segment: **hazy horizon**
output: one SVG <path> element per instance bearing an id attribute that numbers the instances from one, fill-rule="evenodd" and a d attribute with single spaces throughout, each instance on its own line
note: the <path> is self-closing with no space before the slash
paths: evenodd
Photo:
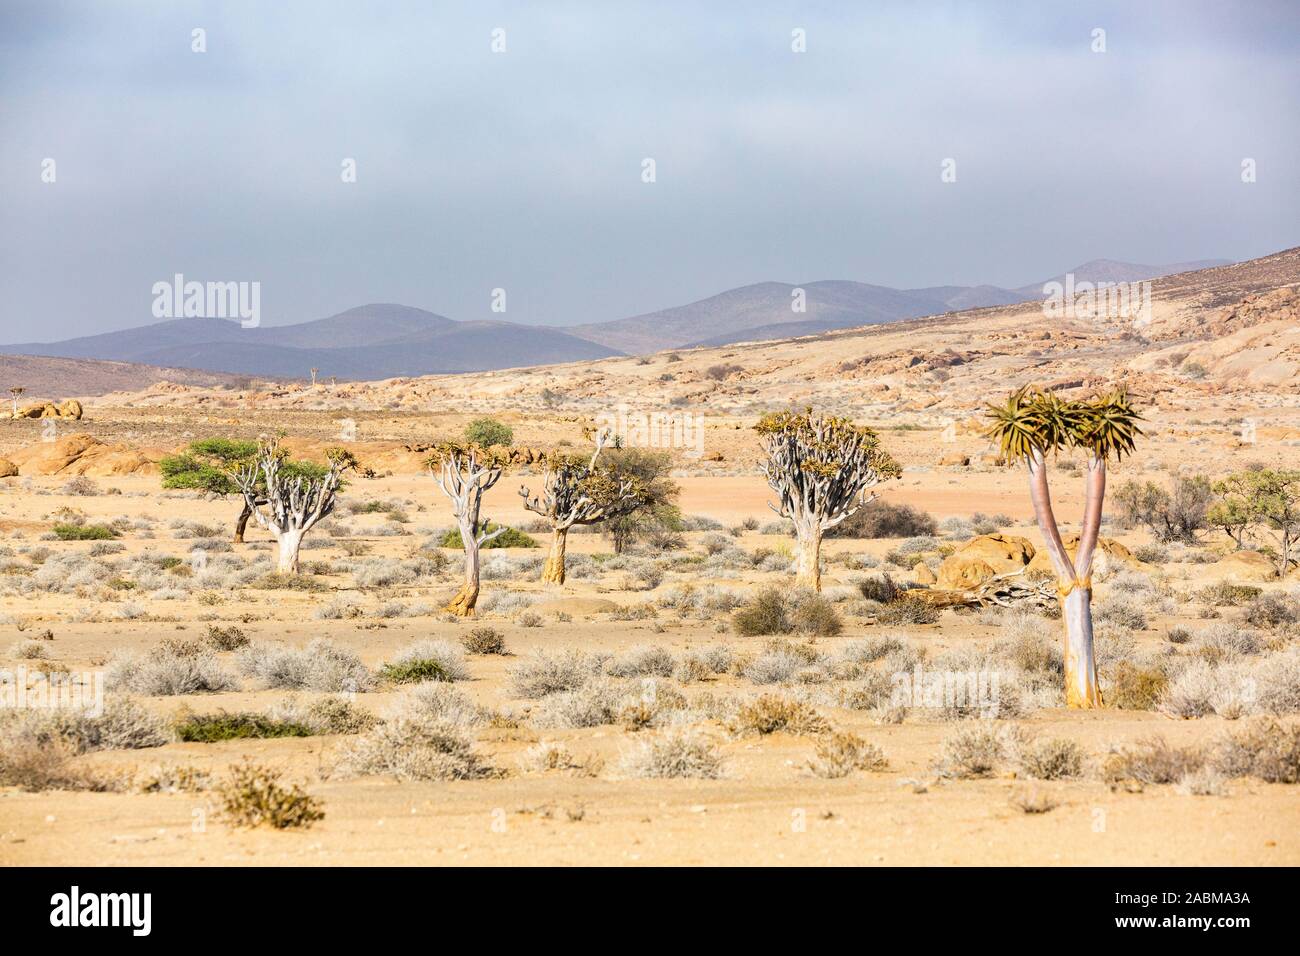
<path id="1" fill-rule="evenodd" d="M 1155 265 L 1216 258 L 1243 260 L 1300 244 L 1300 183 L 1294 159 L 1300 152 L 1300 11 L 1283 3 L 1254 5 L 1249 16 L 1210 3 L 1089 4 L 1066 10 L 1011 3 L 990 11 L 951 2 L 856 11 L 765 2 L 725 11 L 675 4 L 484 4 L 446 11 L 408 3 L 368 9 L 332 4 L 7 3 L 0 11 L 0 289 L 5 343 L 50 341 L 152 323 L 150 287 L 179 273 L 198 281 L 259 282 L 265 325 L 299 323 L 372 302 L 402 303 L 454 318 L 559 325 L 610 320 L 680 305 L 755 282 L 845 279 L 898 288 L 986 284 L 1017 288 L 1097 257 Z M 495 288 L 507 291 L 506 313 L 490 310 Z M 945 159 L 956 159 L 956 182 L 940 181 Z M 356 182 L 342 182 L 342 162 L 356 159 Z M 794 29 L 806 30 L 806 53 L 791 50 Z M 206 52 L 192 52 L 193 29 L 205 29 Z M 655 159 L 656 182 L 642 182 L 644 158 Z M 1242 182 L 1244 159 L 1255 161 L 1256 182 Z M 45 159 L 55 160 L 56 181 L 42 182 Z M 1105 30 L 1105 53 L 1093 52 L 1096 28 Z M 504 29 L 505 52 L 492 52 L 496 28 Z"/>

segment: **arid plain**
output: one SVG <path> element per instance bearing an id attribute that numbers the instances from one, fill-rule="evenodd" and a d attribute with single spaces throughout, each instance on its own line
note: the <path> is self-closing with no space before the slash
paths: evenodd
<path id="1" fill-rule="evenodd" d="M 38 683 L 108 673 L 108 701 L 129 699 L 129 747 L 40 735 L 50 786 L 0 787 L 0 864 L 1192 864 L 1300 864 L 1300 805 L 1295 784 L 1225 769 L 1224 751 L 1262 734 L 1280 752 L 1300 708 L 1300 576 L 1209 526 L 1172 541 L 1120 516 L 1114 491 L 1131 480 L 1175 491 L 1179 479 L 1293 467 L 1300 444 L 1300 254 L 1294 252 L 1155 281 L 1152 322 L 1046 318 L 1038 305 L 981 310 L 812 337 L 519 370 L 379 382 L 251 387 L 161 384 L 141 392 L 83 396 L 84 418 L 0 421 L 0 520 L 0 666 Z M 984 405 L 1031 381 L 1074 395 L 1125 383 L 1145 416 L 1136 452 L 1112 470 L 1101 568 L 1094 573 L 1102 710 L 1066 710 L 1058 674 L 1062 622 L 1047 609 L 954 606 L 919 614 L 913 601 L 880 600 L 880 582 L 932 590 L 991 547 L 1024 564 L 1042 551 L 1022 467 L 1002 465 L 983 431 Z M 540 490 L 541 464 L 515 464 L 485 498 L 485 516 L 531 534 L 542 547 L 487 549 L 477 615 L 458 619 L 441 611 L 460 581 L 460 550 L 441 546 L 452 513 L 423 463 L 428 447 L 487 415 L 511 427 L 516 448 L 582 450 L 591 423 L 651 411 L 701 417 L 702 450 L 669 447 L 683 529 L 640 537 L 618 556 L 599 527 L 569 536 L 566 583 L 539 581 L 548 536 L 522 506 L 519 486 Z M 914 510 L 874 536 L 826 539 L 819 624 L 771 634 L 742 633 L 734 619 L 766 589 L 790 595 L 792 535 L 770 510 L 755 422 L 764 411 L 809 405 L 872 426 L 904 470 L 869 507 Z M 276 578 L 272 539 L 251 523 L 245 543 L 230 543 L 238 501 L 162 487 L 157 462 L 200 437 L 256 438 L 282 432 L 293 455 L 322 461 L 325 448 L 343 443 L 358 459 L 334 514 L 308 535 L 299 581 Z M 235 767 L 252 763 L 302 787 L 324 815 L 306 827 L 237 827 L 220 796 Z M 462 734 L 435 771 L 368 772 L 357 750 L 385 746 L 384 729 L 422 707 Z M 1000 689 L 991 713 L 897 698 L 898 676 L 997 671 Z M 180 694 L 139 693 L 139 672 L 151 656 L 187 659 L 212 689 Z M 181 741 L 177 729 L 223 713 L 296 728 L 293 735 Z M 1052 462 L 1052 495 L 1065 532 L 1077 531 L 1084 498 L 1078 455 Z M 439 659 L 444 680 L 420 685 L 399 678 L 413 644 Z M 55 527 L 108 527 L 103 540 L 62 540 Z M 1 722 L 12 772 L 19 732 Z"/>

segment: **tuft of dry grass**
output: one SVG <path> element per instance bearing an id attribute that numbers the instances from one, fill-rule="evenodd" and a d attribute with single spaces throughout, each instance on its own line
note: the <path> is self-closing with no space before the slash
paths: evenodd
<path id="1" fill-rule="evenodd" d="M 215 790 L 219 801 L 222 818 L 233 827 L 249 827 L 268 826 L 276 829 L 307 828 L 325 817 L 319 800 L 309 795 L 297 784 L 287 787 L 279 783 L 283 771 L 245 761 L 231 769 L 229 776 Z"/>
<path id="2" fill-rule="evenodd" d="M 632 778 L 685 778 L 716 779 L 722 775 L 724 760 L 715 745 L 696 730 L 688 728 L 676 728 L 642 740 L 624 755 L 620 764 L 621 771 Z"/>
<path id="3" fill-rule="evenodd" d="M 816 745 L 813 758 L 807 766 L 818 777 L 832 779 L 844 777 L 856 771 L 877 771 L 885 769 L 888 765 L 887 757 L 877 746 L 854 734 L 845 732 L 836 732 L 821 740 Z"/>
<path id="4" fill-rule="evenodd" d="M 802 736 L 810 736 L 830 732 L 829 722 L 816 710 L 804 702 L 772 694 L 765 694 L 741 705 L 731 723 L 730 730 L 738 736 L 757 734 L 768 735 L 779 731 Z"/>

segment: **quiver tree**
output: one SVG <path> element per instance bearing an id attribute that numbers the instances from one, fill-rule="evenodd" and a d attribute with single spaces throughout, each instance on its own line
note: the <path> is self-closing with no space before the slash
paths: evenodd
<path id="1" fill-rule="evenodd" d="M 280 449 L 278 439 L 259 445 L 254 459 L 230 474 L 243 497 L 246 507 L 260 526 L 272 534 L 278 545 L 278 572 L 295 575 L 299 568 L 299 554 L 303 538 L 320 520 L 332 513 L 344 470 L 355 466 L 355 459 L 345 451 L 336 448 L 327 451 L 328 465 L 319 476 L 311 476 L 286 467 L 287 453 Z"/>
<path id="2" fill-rule="evenodd" d="M 13 386 L 8 389 L 11 396 L 12 410 L 12 418 L 19 418 L 19 409 L 18 404 L 20 398 L 26 391 L 25 387 L 19 386 Z"/>
<path id="3" fill-rule="evenodd" d="M 589 460 L 579 456 L 552 454 L 546 461 L 542 495 L 530 497 L 530 490 L 522 485 L 519 490 L 525 508 L 547 519 L 552 529 L 552 541 L 549 555 L 543 567 L 542 582 L 549 584 L 563 584 L 565 580 L 565 553 L 568 530 L 574 525 L 587 525 L 628 514 L 645 502 L 644 490 L 635 478 L 617 475 L 597 466 L 597 459 L 608 441 L 608 434 L 603 432 L 596 438 L 596 449 Z"/>
<path id="4" fill-rule="evenodd" d="M 999 443 L 1002 455 L 1008 462 L 1023 461 L 1027 467 L 1032 505 L 1057 579 L 1057 596 L 1062 607 L 1065 630 L 1064 661 L 1067 707 L 1094 708 L 1102 705 L 1095 664 L 1091 610 L 1093 558 L 1099 537 L 1105 492 L 1107 462 L 1133 451 L 1139 417 L 1123 389 L 1085 401 L 1066 401 L 1051 393 L 1024 387 L 1012 393 L 1004 406 L 990 406 L 989 416 L 994 422 L 987 435 Z M 1086 498 L 1079 542 L 1073 561 L 1066 550 L 1052 508 L 1045 457 L 1065 448 L 1078 448 L 1087 455 Z"/>
<path id="5" fill-rule="evenodd" d="M 1300 551 L 1300 470 L 1258 469 L 1236 473 L 1214 483 L 1213 491 L 1220 498 L 1206 517 L 1217 527 L 1223 528 L 1233 539 L 1239 548 L 1244 547 L 1247 535 L 1263 537 L 1273 548 L 1279 576 L 1287 574 Z"/>
<path id="6" fill-rule="evenodd" d="M 480 549 L 483 544 L 507 531 L 505 524 L 489 531 L 487 518 L 480 518 L 482 495 L 497 483 L 509 461 L 509 453 L 489 450 L 477 445 L 447 442 L 436 447 L 427 462 L 434 480 L 451 502 L 465 553 L 465 573 L 463 585 L 445 609 L 458 616 L 473 615 L 480 587 Z"/>
<path id="7" fill-rule="evenodd" d="M 786 412 L 765 414 L 756 425 L 767 459 L 763 466 L 769 486 L 779 495 L 779 506 L 768 503 L 772 510 L 793 523 L 797 544 L 796 583 L 820 591 L 820 546 L 823 532 L 839 524 L 877 497 L 871 489 L 883 480 L 902 476 L 900 466 L 880 445 L 879 436 L 869 427 L 855 425 L 846 418 L 813 416 L 811 408 L 802 413 Z"/>
<path id="8" fill-rule="evenodd" d="M 189 489 L 201 491 L 215 497 L 241 495 L 241 511 L 235 522 L 233 538 L 234 543 L 242 543 L 247 525 L 253 513 L 253 508 L 243 496 L 234 475 L 256 462 L 259 449 L 257 442 L 222 438 L 194 440 L 183 453 L 164 457 L 160 463 L 163 487 L 171 489 Z M 325 476 L 327 468 L 314 462 L 287 460 L 281 462 L 279 475 L 283 480 L 298 477 L 317 480 Z M 254 501 L 260 506 L 268 503 L 262 471 L 257 470 Z"/>

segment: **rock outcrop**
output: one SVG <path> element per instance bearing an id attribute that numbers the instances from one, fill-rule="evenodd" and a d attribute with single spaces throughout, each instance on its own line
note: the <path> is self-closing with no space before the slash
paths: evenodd
<path id="1" fill-rule="evenodd" d="M 1019 570 L 1031 564 L 1037 551 L 1029 540 L 1019 536 L 994 533 L 975 537 L 960 549 L 946 558 L 940 566 L 937 577 L 938 586 L 945 589 L 964 590 L 977 586 L 995 575 Z"/>

